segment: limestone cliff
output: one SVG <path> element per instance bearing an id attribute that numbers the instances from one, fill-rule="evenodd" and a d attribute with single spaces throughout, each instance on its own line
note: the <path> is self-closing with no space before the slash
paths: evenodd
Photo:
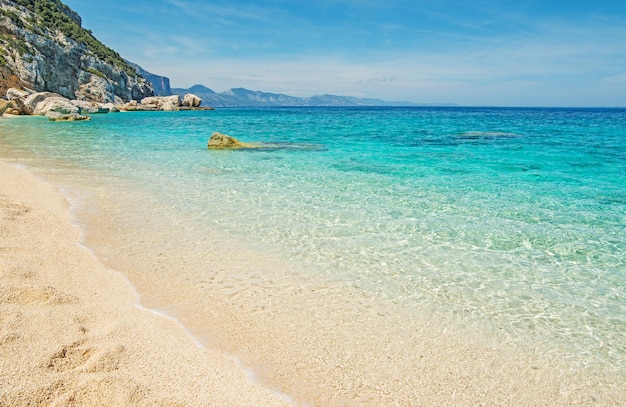
<path id="1" fill-rule="evenodd" d="M 81 27 L 81 19 L 76 13 L 58 0 L 0 0 L 0 94 L 4 95 L 9 87 L 24 87 L 39 91 L 53 92 L 69 98 L 104 103 L 122 103 L 131 100 L 140 100 L 154 93 L 152 84 L 140 75 L 114 51 L 100 43 L 90 31 Z"/>
<path id="2" fill-rule="evenodd" d="M 169 78 L 149 72 L 138 65 L 128 61 L 126 61 L 130 66 L 134 68 L 137 73 L 148 80 L 153 86 L 154 90 L 154 96 L 168 96 L 172 95 L 171 91 L 170 82 Z"/>

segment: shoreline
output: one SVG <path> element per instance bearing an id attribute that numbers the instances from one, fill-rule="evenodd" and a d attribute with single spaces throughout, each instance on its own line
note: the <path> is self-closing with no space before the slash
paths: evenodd
<path id="1" fill-rule="evenodd" d="M 79 241 L 79 228 L 70 224 L 70 204 L 53 186 L 39 179 L 27 170 L 0 160 L 0 270 L 0 402 L 4 407 L 29 404 L 122 405 L 260 405 L 283 406 L 290 404 L 277 394 L 249 380 L 244 369 L 235 359 L 214 350 L 200 346 L 179 321 L 158 311 L 146 308 L 138 303 L 138 295 L 128 280 L 119 273 L 106 268 Z"/>
<path id="2" fill-rule="evenodd" d="M 132 363 L 114 351 L 98 357 L 95 346 L 80 339 L 94 327 L 69 341 L 46 348 L 47 354 L 30 367 L 37 370 L 56 356 L 85 351 L 88 361 L 56 376 L 75 386 L 86 381 L 91 382 L 89 391 L 77 386 L 58 397 L 83 397 L 81 404 L 90 405 L 92 398 L 107 393 L 92 378 L 91 358 L 114 359 L 112 380 L 124 375 L 133 376 L 132 386 L 152 398 L 154 404 L 179 405 L 287 405 L 292 399 L 267 389 L 278 389 L 292 396 L 295 405 L 481 405 L 619 405 L 624 395 L 618 390 L 611 395 L 595 394 L 575 372 L 564 372 L 540 359 L 527 359 L 520 344 L 497 344 L 481 332 L 465 332 L 466 337 L 453 327 L 445 326 L 425 315 L 419 330 L 409 331 L 402 316 L 378 313 L 384 309 L 370 307 L 371 298 L 347 287 L 337 289 L 327 285 L 304 284 L 298 292 L 286 293 L 278 279 L 270 280 L 271 286 L 252 293 L 248 303 L 263 305 L 249 313 L 235 302 L 215 291 L 209 302 L 176 304 L 182 298 L 204 298 L 208 292 L 199 287 L 179 286 L 173 281 L 169 298 L 151 290 L 169 282 L 152 275 L 145 281 L 131 270 L 153 271 L 149 263 L 126 263 L 117 256 L 103 258 L 79 235 L 86 230 L 70 223 L 72 217 L 68 200 L 53 185 L 37 177 L 37 166 L 30 170 L 0 159 L 0 174 L 10 174 L 5 168 L 14 168 L 11 177 L 0 178 L 0 195 L 6 195 L 15 185 L 30 184 L 38 187 L 19 199 L 30 208 L 48 208 L 49 216 L 58 217 L 76 249 L 71 256 L 81 258 L 85 254 L 99 267 L 93 272 L 97 282 L 83 281 L 83 285 L 66 285 L 67 274 L 48 284 L 55 290 L 82 298 L 82 308 L 94 298 L 80 294 L 80 289 L 98 287 L 105 274 L 111 281 L 105 283 L 126 294 L 114 298 L 116 307 L 150 314 L 142 324 L 119 322 L 120 329 L 140 330 L 133 337 L 148 339 L 133 345 L 121 344 L 123 350 L 132 349 Z M 196 361 L 181 369 L 162 363 L 163 337 L 174 332 L 185 337 L 184 358 Z M 120 244 L 103 214 L 97 209 L 92 219 L 84 220 L 90 228 Z M 11 388 L 11 393 L 0 394 L 0 405 L 9 396 L 18 406 L 23 390 L 10 387 L 19 380 L 1 377 L 0 388 Z M 111 324 L 108 301 L 101 299 L 91 307 L 99 310 L 100 332 Z M 223 364 L 236 380 L 215 382 L 214 367 Z M 111 334 L 97 342 L 98 347 L 109 349 L 123 340 Z M 136 405 L 135 399 L 123 387 L 121 404 Z M 54 230 L 45 223 L 35 235 L 41 239 Z M 0 372 L 8 372 L 15 355 L 9 357 Z M 0 345 L 13 337 L 0 330 Z M 0 273 L 1 287 L 15 285 L 15 280 L 5 284 L 5 276 Z M 172 383 L 176 390 L 162 390 L 162 382 Z M 66 317 L 59 331 L 75 323 Z M 221 277 L 228 277 L 235 269 L 225 267 Z M 139 292 L 148 308 L 138 305 Z M 209 354 L 209 363 L 196 362 Z M 182 266 L 174 258 L 170 268 Z M 208 348 L 198 348 L 200 341 L 206 341 Z M 156 377 L 146 379 L 146 368 Z M 190 389 L 199 393 L 179 396 Z M 156 331 L 160 333 L 156 340 L 149 334 Z M 335 306 L 340 303 L 347 309 L 338 310 Z M 55 307 L 45 306 L 51 315 Z M 4 307 L 6 300 L 2 296 L 0 306 Z M 172 375 L 184 385 L 175 384 Z M 217 317 L 210 324 L 207 316 Z"/>

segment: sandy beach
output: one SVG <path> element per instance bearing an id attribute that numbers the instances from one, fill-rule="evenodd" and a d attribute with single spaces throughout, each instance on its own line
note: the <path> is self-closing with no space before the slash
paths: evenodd
<path id="1" fill-rule="evenodd" d="M 235 406 L 250 405 L 279 406 L 289 404 L 272 392 L 248 380 L 245 372 L 234 359 L 201 346 L 175 321 L 141 307 L 132 286 L 119 274 L 107 269 L 95 259 L 91 252 L 79 244 L 79 229 L 71 225 L 68 204 L 57 190 L 20 168 L 0 162 L 0 403 L 3 407 L 33 405 L 78 406 L 125 405 L 210 406 Z"/>
<path id="2" fill-rule="evenodd" d="M 611 1 L 571 2 L 566 9 L 542 1 L 478 6 L 472 2 L 348 2 L 286 2 L 217 4 L 209 1 L 93 2 L 74 0 L 0 1 L 0 407 L 57 406 L 536 407 L 626 407 L 626 76 L 622 75 L 626 10 Z"/>
<path id="3" fill-rule="evenodd" d="M 622 405 L 623 391 L 616 387 L 607 394 L 594 394 L 583 371 L 565 373 L 541 358 L 531 357 L 517 344 L 500 344 L 441 325 L 425 316 L 421 328 L 404 323 L 409 318 L 382 313 L 380 307 L 368 307 L 371 299 L 360 291 L 308 286 L 282 293 L 257 290 L 250 294 L 249 303 L 264 303 L 268 308 L 254 313 L 241 312 L 218 295 L 204 302 L 180 305 L 180 322 L 144 307 L 135 289 L 122 274 L 104 266 L 81 242 L 81 230 L 73 225 L 68 202 L 58 190 L 22 168 L 0 161 L 0 406 L 37 406 L 164 405 L 168 406 L 411 405 L 446 406 L 500 405 L 505 406 L 555 406 Z M 239 353 L 255 371 L 248 371 L 235 359 L 220 350 L 240 345 Z M 154 275 L 153 288 L 169 284 L 175 294 L 179 283 Z M 206 291 L 192 292 L 187 289 L 173 296 L 208 299 Z M 213 337 L 214 342 L 204 347 L 190 332 L 201 338 Z M 348 304 L 340 313 L 328 304 Z M 136 286 L 139 292 L 147 292 L 140 278 Z M 225 270 L 220 278 L 227 279 L 232 270 Z M 274 391 L 276 387 L 291 397 Z"/>

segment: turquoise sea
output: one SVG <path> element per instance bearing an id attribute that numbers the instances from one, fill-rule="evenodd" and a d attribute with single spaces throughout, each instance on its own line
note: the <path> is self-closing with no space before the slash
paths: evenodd
<path id="1" fill-rule="evenodd" d="M 76 222 L 83 226 L 85 243 L 112 268 L 123 270 L 146 302 L 198 327 L 204 323 L 193 309 L 209 309 L 212 301 L 199 305 L 203 298 L 220 298 L 247 315 L 262 314 L 284 292 L 293 292 L 319 279 L 364 293 L 372 302 L 407 315 L 432 315 L 435 319 L 525 349 L 552 364 L 564 363 L 566 372 L 583 372 L 599 393 L 626 383 L 626 109 L 490 108 L 236 108 L 197 112 L 120 113 L 94 116 L 89 123 L 53 123 L 39 117 L 0 120 L 0 157 L 27 167 L 59 186 L 72 201 Z M 215 130 L 248 142 L 269 143 L 265 148 L 235 151 L 208 151 L 205 145 Z M 191 328 L 205 342 L 214 342 L 251 365 L 256 365 L 243 348 L 230 349 L 220 341 L 218 322 L 205 332 Z M 179 293 L 198 296 L 189 307 Z"/>

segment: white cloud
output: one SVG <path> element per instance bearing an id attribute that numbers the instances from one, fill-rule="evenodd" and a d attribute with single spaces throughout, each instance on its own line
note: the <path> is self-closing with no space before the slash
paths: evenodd
<path id="1" fill-rule="evenodd" d="M 626 104 L 624 88 L 626 65 L 626 28 L 609 16 L 593 16 L 583 21 L 548 20 L 517 12 L 498 9 L 480 0 L 474 5 L 483 11 L 470 16 L 447 6 L 432 7 L 427 2 L 393 1 L 396 14 L 403 11 L 426 14 L 430 24 L 412 24 L 408 19 L 386 20 L 371 18 L 362 25 L 328 26 L 318 20 L 300 21 L 278 2 L 269 7 L 185 0 L 155 2 L 149 17 L 107 32 L 106 42 L 122 54 L 152 72 L 170 77 L 173 86 L 185 87 L 200 83 L 219 91 L 239 86 L 271 92 L 279 92 L 300 96 L 327 93 L 429 102 L 455 102 L 463 104 L 566 104 Z M 321 4 L 334 5 L 342 3 L 360 12 L 365 8 L 381 10 L 392 6 L 371 0 L 321 0 Z M 375 30 L 374 43 L 361 40 L 368 30 Z M 146 7 L 147 0 L 137 0 Z M 515 28 L 500 32 L 509 25 Z"/>

